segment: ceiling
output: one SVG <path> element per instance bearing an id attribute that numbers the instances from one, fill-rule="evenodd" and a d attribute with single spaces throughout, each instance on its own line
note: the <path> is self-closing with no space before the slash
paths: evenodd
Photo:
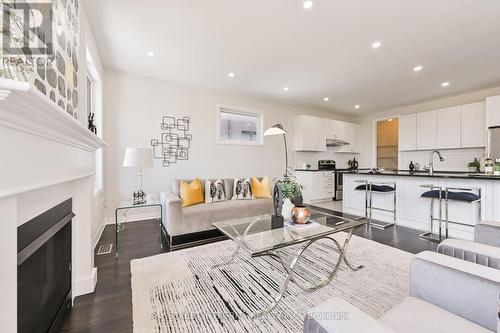
<path id="1" fill-rule="evenodd" d="M 500 86 L 500 0 L 315 0 L 312 9 L 305 10 L 301 0 L 83 0 L 105 66 L 137 74 L 195 86 L 268 99 L 289 104 L 328 109 L 337 112 L 356 115 L 493 86 Z M 371 44 L 376 41 L 381 41 L 381 47 L 374 49 Z M 414 72 L 413 68 L 418 65 L 424 66 L 420 72 Z M 451 82 L 447 88 L 440 85 L 445 81 Z M 148 56 L 146 52 L 154 52 L 154 57 Z M 234 78 L 227 76 L 231 71 L 235 74 Z"/>

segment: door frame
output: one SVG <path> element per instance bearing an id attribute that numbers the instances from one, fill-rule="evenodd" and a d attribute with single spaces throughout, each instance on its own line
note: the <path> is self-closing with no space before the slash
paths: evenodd
<path id="1" fill-rule="evenodd" d="M 379 121 L 383 121 L 391 119 L 397 119 L 399 120 L 400 115 L 395 115 L 393 116 L 386 116 L 381 118 L 377 118 L 373 120 L 373 125 L 372 123 L 373 128 L 372 145 L 372 166 L 373 168 L 377 167 L 377 125 Z M 399 166 L 399 142 L 398 144 L 398 168 Z M 399 127 L 398 129 L 398 138 L 399 136 Z"/>

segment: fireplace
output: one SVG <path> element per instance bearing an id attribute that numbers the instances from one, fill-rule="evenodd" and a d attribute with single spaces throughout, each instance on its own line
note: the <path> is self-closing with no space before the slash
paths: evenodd
<path id="1" fill-rule="evenodd" d="M 72 246 L 72 227 L 71 220 L 75 216 L 72 211 L 72 199 L 69 199 L 18 227 L 17 231 L 18 271 L 17 283 L 18 313 L 18 333 L 47 332 L 58 332 L 66 314 L 71 305 L 72 274 L 71 270 Z"/>

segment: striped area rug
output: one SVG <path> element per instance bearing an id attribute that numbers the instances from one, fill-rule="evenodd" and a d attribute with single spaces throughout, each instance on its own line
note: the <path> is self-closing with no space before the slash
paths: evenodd
<path id="1" fill-rule="evenodd" d="M 348 257 L 353 265 L 366 265 L 357 272 L 350 271 L 344 263 L 330 284 L 313 292 L 304 291 L 291 282 L 284 296 L 276 308 L 269 314 L 257 319 L 251 319 L 249 315 L 271 303 L 284 280 L 284 269 L 271 258 L 251 258 L 242 250 L 233 263 L 219 268 L 212 267 L 231 255 L 236 245 L 230 240 L 131 261 L 134 333 L 195 332 L 301 332 L 304 315 L 309 309 L 333 296 L 341 297 L 373 317 L 377 318 L 409 295 L 409 268 L 412 254 L 359 237 L 353 236 L 348 252 Z M 331 248 L 332 242 L 318 242 L 307 250 L 297 269 L 297 281 L 306 285 L 325 277 L 332 268 L 338 256 Z M 288 261 L 298 252 L 301 244 L 279 251 Z M 335 237 L 340 241 L 343 235 L 339 234 Z"/>

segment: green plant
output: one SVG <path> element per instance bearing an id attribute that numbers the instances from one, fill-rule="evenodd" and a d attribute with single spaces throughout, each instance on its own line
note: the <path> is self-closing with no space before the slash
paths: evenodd
<path id="1" fill-rule="evenodd" d="M 469 163 L 468 162 L 468 167 L 473 168 L 479 169 L 480 168 L 480 164 L 477 158 L 475 158 L 474 161 L 473 161 Z"/>
<path id="2" fill-rule="evenodd" d="M 277 181 L 278 186 L 280 186 L 283 194 L 283 197 L 286 198 L 293 199 L 301 195 L 302 191 L 302 185 L 301 185 L 295 181 L 288 177 L 283 180 L 281 180 Z"/>

